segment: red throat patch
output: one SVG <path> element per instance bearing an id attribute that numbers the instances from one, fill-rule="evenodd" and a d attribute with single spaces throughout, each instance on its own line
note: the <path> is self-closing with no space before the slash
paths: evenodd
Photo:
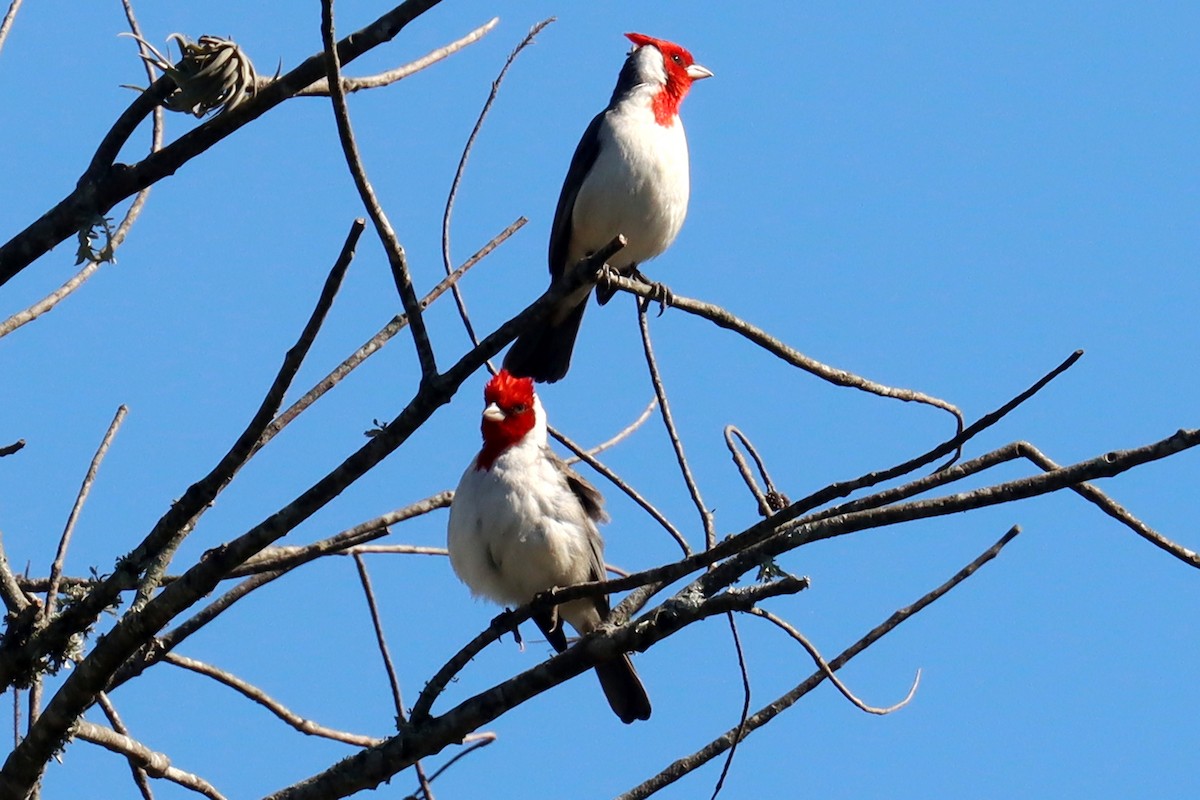
<path id="1" fill-rule="evenodd" d="M 535 425 L 534 391 L 532 379 L 514 377 L 506 370 L 502 370 L 485 386 L 484 397 L 486 406 L 495 405 L 504 416 L 500 419 L 492 419 L 485 415 L 481 426 L 484 444 L 476 462 L 476 469 L 488 470 L 505 450 L 521 441 Z"/>

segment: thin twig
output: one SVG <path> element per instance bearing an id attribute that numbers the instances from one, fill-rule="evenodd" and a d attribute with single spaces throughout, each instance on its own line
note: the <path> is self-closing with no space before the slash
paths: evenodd
<path id="1" fill-rule="evenodd" d="M 27 701 L 27 734 L 37 721 L 41 712 L 41 700 L 43 688 L 43 682 L 42 675 L 39 673 L 34 675 L 30 683 Z"/>
<path id="2" fill-rule="evenodd" d="M 495 733 L 488 732 L 477 734 L 473 734 L 472 737 L 465 737 L 463 743 L 466 744 L 473 736 L 475 740 L 465 749 L 454 756 L 432 774 L 429 778 L 429 783 L 431 783 L 450 768 L 457 762 L 471 753 L 493 743 L 497 738 Z M 425 800 L 431 800 L 429 797 Z"/>
<path id="3" fill-rule="evenodd" d="M 57 604 L 57 597 L 67 550 L 80 513 L 93 485 L 98 469 L 108 450 L 128 411 L 127 406 L 121 405 L 118 409 L 90 463 L 61 536 L 57 551 L 49 573 L 49 583 L 43 617 L 47 619 L 53 617 Z"/>
<path id="4" fill-rule="evenodd" d="M 448 549 L 440 547 L 411 545 L 364 545 L 352 547 L 336 553 L 343 556 L 356 556 L 368 554 L 398 554 L 421 555 L 448 556 Z"/>
<path id="5" fill-rule="evenodd" d="M 490 92 L 463 149 L 448 195 L 444 211 L 442 225 L 442 246 L 443 266 L 448 276 L 451 272 L 452 266 L 450 234 L 451 217 L 454 204 L 470 153 L 487 115 L 498 94 L 499 89 L 507 72 L 519 53 L 532 43 L 538 33 L 555 20 L 553 16 L 536 24 L 510 54 L 499 73 L 492 83 Z M 456 284 L 453 288 L 453 294 L 458 311 L 472 345 L 478 347 L 479 341 L 469 316 L 461 290 Z"/>
<path id="6" fill-rule="evenodd" d="M 276 417 L 264 432 L 260 442 L 261 447 L 364 361 L 380 349 L 393 337 L 407 325 L 407 316 L 402 314 L 396 316 L 373 336 L 287 409 Z M 448 277 L 439 282 L 420 302 L 422 309 L 426 309 L 446 291 L 452 287 L 475 265 L 527 223 L 526 217 L 520 217 L 495 236 Z"/>
<path id="7" fill-rule="evenodd" d="M 623 441 L 635 432 L 648 420 L 657 404 L 657 397 L 652 397 L 646 407 L 638 417 L 625 428 L 607 440 L 587 450 L 588 455 L 594 456 L 609 449 Z M 582 460 L 579 456 L 573 456 L 565 461 L 570 466 Z"/>
<path id="8" fill-rule="evenodd" d="M 143 189 L 179 171 L 181 167 L 326 75 L 326 56 L 322 49 L 227 113 L 218 114 L 143 160 L 113 170 L 113 165 L 142 121 L 176 88 L 173 79 L 163 76 L 133 100 L 104 138 L 83 174 L 64 198 L 0 247 L 0 285 L 5 283 L 59 243 L 78 232 L 87 223 Z M 408 25 L 442 0 L 404 0 L 338 43 L 337 53 L 343 65 L 399 35 Z"/>
<path id="9" fill-rule="evenodd" d="M 114 731 L 118 734 L 129 737 L 129 732 L 106 693 L 100 692 L 97 696 L 97 701 Z M 131 757 L 127 757 L 132 776 L 144 800 L 154 800 L 152 789 L 149 782 L 149 777 L 137 760 Z"/>
<path id="10" fill-rule="evenodd" d="M 227 800 L 224 796 L 205 780 L 196 775 L 184 771 L 172 766 L 170 760 L 165 754 L 152 750 L 142 743 L 108 728 L 80 719 L 73 730 L 75 736 L 80 739 L 97 745 L 136 762 L 152 777 L 163 778 L 200 794 L 213 800 Z"/>
<path id="11" fill-rule="evenodd" d="M 897 523 L 931 518 L 1010 502 L 1059 491 L 1085 481 L 1114 476 L 1139 466 L 1200 445 L 1200 429 L 1182 430 L 1169 437 L 1138 448 L 1114 451 L 1049 472 L 983 487 L 967 492 L 906 503 L 894 501 L 923 492 L 932 486 L 961 479 L 1020 456 L 1027 443 L 1016 442 L 972 460 L 898 488 L 885 491 L 806 518 L 780 521 L 781 513 L 726 538 L 714 549 L 620 580 L 574 586 L 552 594 L 557 604 L 602 591 L 610 593 L 636 588 L 611 612 L 610 621 L 619 625 L 671 581 L 725 559 L 729 559 L 708 575 L 720 581 L 732 574 L 741 575 L 777 555 L 815 541 Z"/>
<path id="12" fill-rule="evenodd" d="M 404 249 L 380 204 L 366 174 L 351 125 L 346 98 L 341 81 L 341 65 L 335 34 L 333 0 L 322 0 L 322 20 L 321 29 L 331 101 L 342 149 L 357 190 L 387 255 L 394 281 L 408 320 L 421 369 L 423 381 L 428 381 L 438 374 L 435 357 L 412 281 Z"/>
<path id="13" fill-rule="evenodd" d="M 1172 541 L 1139 519 L 1113 499 L 1092 484 L 1085 482 L 1070 487 L 1077 493 L 1094 504 L 1107 514 L 1123 524 L 1144 539 L 1192 567 L 1200 568 L 1200 554 Z M 1031 445 L 1026 445 L 1022 450 L 1021 454 L 1045 471 L 1060 470 L 1061 466 Z"/>
<path id="14" fill-rule="evenodd" d="M 16 15 L 22 4 L 23 0 L 12 0 L 8 10 L 2 20 L 0 20 L 0 48 L 2 48 L 10 30 Z"/>
<path id="15" fill-rule="evenodd" d="M 739 318 L 720 306 L 670 293 L 671 300 L 668 306 L 706 319 L 723 328 L 734 331 L 790 364 L 831 383 L 907 402 L 916 402 L 938 408 L 954 416 L 958 433 L 962 431 L 964 423 L 962 411 L 948 402 L 915 390 L 886 386 L 846 371 L 828 366 L 805 355 L 753 325 Z M 647 299 L 656 299 L 661 289 L 611 273 L 609 280 L 611 286 Z"/>
<path id="16" fill-rule="evenodd" d="M 647 303 L 635 302 L 642 341 L 650 378 L 658 401 L 661 416 L 690 496 L 698 511 L 705 532 L 706 550 L 715 546 L 717 536 L 712 512 L 706 507 L 684 451 L 682 442 L 674 423 L 669 403 L 653 351 L 646 312 Z"/>
<path id="17" fill-rule="evenodd" d="M 399 681 L 386 640 L 380 615 L 370 578 L 363 558 L 355 553 L 354 560 L 367 603 L 378 645 L 388 678 L 394 703 L 396 725 L 398 729 L 404 725 L 406 718 Z M 414 766 L 422 793 L 427 800 L 433 800 L 432 792 L 421 761 L 416 759 Z"/>
<path id="18" fill-rule="evenodd" d="M 31 600 L 22 589 L 10 566 L 4 546 L 2 534 L 0 534 L 0 595 L 8 612 L 14 616 L 22 615 L 31 604 Z"/>
<path id="19" fill-rule="evenodd" d="M 292 348 L 287 353 L 274 380 L 254 417 L 227 455 L 201 483 L 189 488 L 188 493 L 212 480 L 206 488 L 214 498 L 231 482 L 234 476 L 263 447 L 263 435 L 314 342 L 332 306 L 355 254 L 358 241 L 365 228 L 365 221 L 359 218 L 353 221 L 338 256 L 328 274 L 310 316 Z M 194 513 L 171 534 L 165 536 L 165 542 L 147 558 L 145 570 L 132 607 L 141 608 L 157 589 L 174 553 L 194 528 L 199 518 L 212 503 L 194 509 Z"/>
<path id="20" fill-rule="evenodd" d="M 831 484 L 791 504 L 776 515 L 779 521 L 793 519 L 837 498 L 847 496 L 859 489 L 869 487 L 915 471 L 950 453 L 961 450 L 962 445 L 1001 420 L 1076 363 L 1083 354 L 1083 350 L 1076 350 L 1062 362 L 1040 378 L 1029 387 L 993 411 L 985 414 L 954 437 L 944 441 L 921 455 L 887 469 L 868 473 L 854 479 Z"/>
<path id="21" fill-rule="evenodd" d="M 0 324 L 0 338 L 53 309 L 59 303 L 85 283 L 105 262 L 93 259 L 55 291 L 27 308 L 12 315 Z M 107 245 L 110 252 L 114 251 L 122 244 L 145 205 L 150 189 L 148 187 L 139 191 Z M 155 106 L 153 113 L 150 153 L 155 153 L 162 148 L 164 129 L 164 113 L 161 106 Z M 147 51 L 143 43 L 140 27 L 129 0 L 121 0 L 129 26 L 139 44 L 139 51 L 145 55 Z M 155 80 L 154 70 L 148 61 L 142 62 L 151 83 Z"/>
<path id="22" fill-rule="evenodd" d="M 243 564 L 242 571 L 261 570 L 232 588 L 188 619 L 157 639 L 138 656 L 128 660 L 110 681 L 114 688 L 138 675 L 172 649 L 209 623 L 243 597 L 295 569 L 316 559 L 383 537 L 389 533 L 389 526 L 449 506 L 453 492 L 447 491 L 365 522 L 332 536 L 309 545 L 291 548 L 268 548 Z"/>
<path id="23" fill-rule="evenodd" d="M 786 507 L 790 502 L 785 495 L 776 489 L 761 457 L 751 441 L 735 426 L 731 424 L 726 426 L 724 433 L 726 444 L 734 462 L 745 483 L 757 502 L 760 516 L 767 517 Z M 745 447 L 754 460 L 765 486 L 765 493 L 761 490 L 737 444 L 735 438 Z"/>
<path id="24" fill-rule="evenodd" d="M 479 40 L 496 26 L 500 22 L 498 16 L 457 40 L 434 50 L 420 58 L 394 69 L 373 75 L 360 77 L 342 77 L 343 91 L 348 94 L 363 90 L 379 88 L 395 83 L 429 67 Z M 298 97 L 305 96 L 329 97 L 328 78 L 323 78 L 293 95 Z M 255 91 L 260 91 L 276 79 L 263 76 L 256 79 Z"/>
<path id="25" fill-rule="evenodd" d="M 836 672 L 852 659 L 908 619 L 939 599 L 995 557 L 1019 532 L 1019 527 L 1013 527 L 992 546 L 944 583 L 912 604 L 898 610 L 845 650 L 829 663 L 829 668 Z M 740 726 L 728 731 L 691 755 L 678 759 L 660 772 L 617 798 L 617 800 L 643 800 L 701 766 L 731 747 L 740 731 Z M 797 686 L 747 718 L 745 736 L 766 724 L 826 679 L 826 671 L 818 670 Z"/>
<path id="26" fill-rule="evenodd" d="M 770 621 L 800 643 L 819 668 L 843 696 L 859 709 L 874 715 L 887 715 L 907 705 L 915 694 L 920 682 L 921 670 L 918 668 L 913 682 L 906 696 L 896 704 L 886 707 L 877 707 L 867 704 L 851 692 L 837 676 L 815 646 L 797 629 L 785 620 L 761 608 L 752 608 L 749 613 Z M 1015 527 L 1019 532 L 1019 526 Z"/>
<path id="27" fill-rule="evenodd" d="M 368 747 L 383 741 L 378 738 L 332 729 L 300 716 L 262 690 L 227 671 L 205 662 L 170 652 L 163 655 L 163 661 L 210 678 L 236 691 L 253 702 L 265 708 L 285 723 L 303 734 L 320 737 L 361 747 Z"/>
<path id="28" fill-rule="evenodd" d="M 663 607 L 661 618 L 644 625 L 627 625 L 614 629 L 604 628 L 585 637 L 553 657 L 466 700 L 435 719 L 428 717 L 429 704 L 445 687 L 446 683 L 461 667 L 459 654 L 431 679 L 414 705 L 410 725 L 381 745 L 353 755 L 317 774 L 269 795 L 269 800 L 309 800 L 346 796 L 358 790 L 375 787 L 429 752 L 437 752 L 470 732 L 488 724 L 508 710 L 615 657 L 618 653 L 646 649 L 692 624 L 729 611 L 744 610 L 770 598 L 793 594 L 807 587 L 808 581 L 787 576 L 768 582 L 729 589 L 711 597 L 675 595 L 669 610 Z M 499 634 L 495 621 L 489 631 Z M 510 622 L 515 615 L 500 615 Z"/>
<path id="29" fill-rule="evenodd" d="M 381 619 L 371 583 L 364 561 L 360 555 L 355 554 L 354 559 L 360 580 L 367 602 L 377 641 L 391 690 L 398 725 L 403 723 L 406 718 L 399 681 L 390 654 L 386 641 Z"/>
<path id="30" fill-rule="evenodd" d="M 681 548 L 685 556 L 691 555 L 692 551 L 683 534 L 654 506 L 624 480 L 601 462 L 555 428 L 548 427 L 549 434 L 574 453 L 578 459 L 589 465 L 621 490 L 663 527 Z"/>
<path id="31" fill-rule="evenodd" d="M 334 269 L 327 280 L 312 316 L 294 345 L 285 356 L 278 372 L 258 409 L 238 438 L 218 463 L 207 475 L 189 487 L 159 520 L 151 531 L 133 551 L 118 561 L 117 568 L 77 602 L 49 623 L 29 645 L 20 660 L 31 665 L 51 651 L 65 647 L 76 633 L 86 628 L 127 589 L 138 587 L 142 598 L 147 601 L 153 590 L 151 577 L 165 570 L 167 558 L 164 554 L 174 550 L 195 525 L 199 518 L 257 450 L 256 443 L 278 409 L 283 397 L 312 345 L 344 274 L 344 270 Z M 355 229 L 361 232 L 363 225 L 357 222 L 352 228 L 352 239 L 357 240 Z M 0 664 L 0 670 L 17 668 L 15 663 Z M 5 685 L 10 678 L 5 676 L 0 685 Z"/>
<path id="32" fill-rule="evenodd" d="M 25 439 L 21 439 L 9 445 L 0 446 L 0 457 L 12 455 L 24 448 L 26 445 Z"/>
<path id="33" fill-rule="evenodd" d="M 743 701 L 735 740 L 729 751 L 710 799 L 715 800 L 723 787 L 730 769 L 748 717 L 751 700 L 751 689 L 746 661 L 734 615 L 731 611 L 727 616 L 738 660 L 743 688 Z"/>

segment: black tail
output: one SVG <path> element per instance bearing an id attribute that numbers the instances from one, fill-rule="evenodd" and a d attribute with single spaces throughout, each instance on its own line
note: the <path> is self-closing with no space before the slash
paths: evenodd
<path id="1" fill-rule="evenodd" d="M 536 327 L 518 337 L 506 354 L 503 365 L 511 374 L 520 377 L 529 377 L 540 383 L 553 383 L 564 377 L 569 368 L 573 350 L 587 302 L 586 298 L 569 311 L 566 316 L 559 320 L 547 319 Z"/>
<path id="2" fill-rule="evenodd" d="M 651 705 L 645 689 L 627 653 L 618 658 L 595 666 L 595 671 L 610 707 L 624 723 L 629 724 L 637 720 L 648 720 L 651 714 Z M 556 651 L 560 653 L 566 650 L 568 645 L 562 621 L 555 613 L 547 611 L 533 614 L 533 620 Z M 607 601 L 603 607 L 607 614 Z"/>
<path id="3" fill-rule="evenodd" d="M 623 654 L 619 659 L 600 664 L 595 667 L 601 686 L 612 709 L 624 723 L 629 724 L 637 720 L 648 720 L 651 714 L 651 704 L 645 689 L 627 654 Z"/>

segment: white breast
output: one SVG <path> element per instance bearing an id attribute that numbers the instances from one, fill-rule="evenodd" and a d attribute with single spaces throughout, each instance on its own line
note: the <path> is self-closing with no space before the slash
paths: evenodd
<path id="1" fill-rule="evenodd" d="M 667 249 L 679 233 L 686 215 L 689 195 L 689 169 L 687 144 L 682 122 L 677 116 L 671 126 L 662 126 L 655 121 L 648 99 L 635 94 L 606 113 L 599 130 L 600 146 L 596 161 L 580 188 L 573 210 L 570 263 L 600 248 L 619 233 L 626 236 L 628 243 L 611 264 L 620 269 L 652 259 Z"/>
<path id="2" fill-rule="evenodd" d="M 532 446 L 517 445 L 500 455 L 490 470 L 476 470 L 473 463 L 462 476 L 451 510 L 448 532 L 448 546 L 452 568 L 475 595 L 486 597 L 502 605 L 517 606 L 528 602 L 539 592 L 588 580 L 592 560 L 589 537 L 599 535 L 560 473 Z"/>

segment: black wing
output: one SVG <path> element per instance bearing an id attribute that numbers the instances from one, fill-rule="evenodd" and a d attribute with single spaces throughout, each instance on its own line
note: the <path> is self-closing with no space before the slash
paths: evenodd
<path id="1" fill-rule="evenodd" d="M 588 518 L 597 523 L 606 522 L 609 518 L 603 507 L 603 496 L 591 483 L 573 470 L 547 446 L 546 451 L 548 457 L 566 481 L 568 487 L 579 502 Z"/>
<path id="2" fill-rule="evenodd" d="M 559 277 L 566 265 L 571 229 L 573 209 L 579 189 L 595 162 L 600 149 L 599 129 L 607 109 L 593 118 L 577 145 L 560 193 L 550 234 L 548 254 L 549 268 L 553 278 Z"/>

